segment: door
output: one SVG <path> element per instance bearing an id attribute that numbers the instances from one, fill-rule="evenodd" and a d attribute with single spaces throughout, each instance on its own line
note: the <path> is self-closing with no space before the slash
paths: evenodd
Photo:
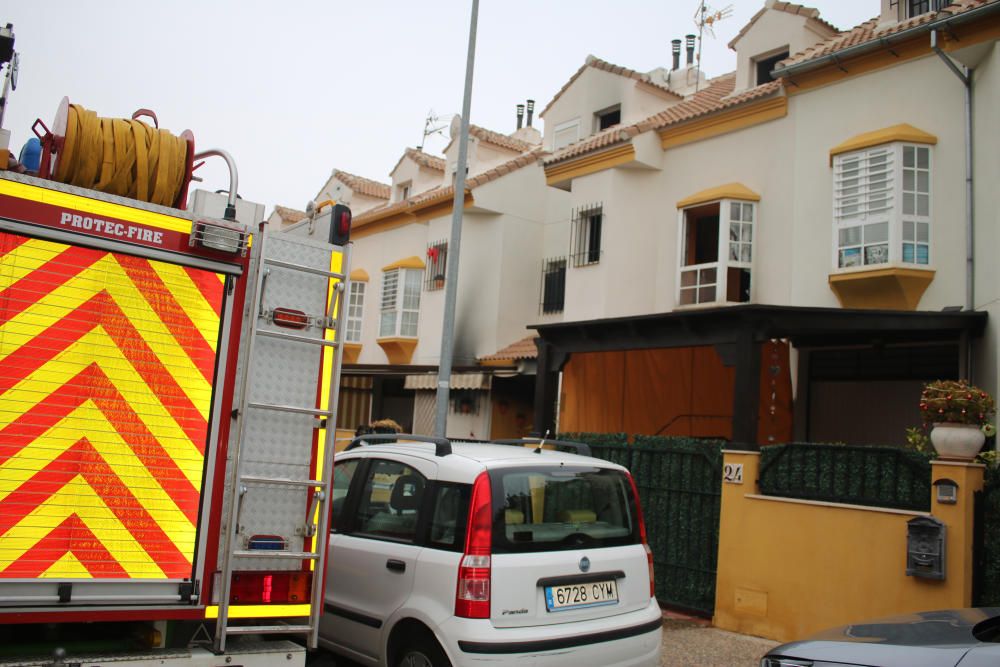
<path id="1" fill-rule="evenodd" d="M 422 549 L 417 540 L 424 513 L 425 490 L 436 469 L 434 464 L 413 457 L 381 455 L 368 461 L 353 474 L 350 493 L 331 535 L 322 636 L 328 641 L 368 659 L 376 659 L 381 652 L 381 643 L 386 622 L 406 600 L 412 590 L 416 563 Z"/>

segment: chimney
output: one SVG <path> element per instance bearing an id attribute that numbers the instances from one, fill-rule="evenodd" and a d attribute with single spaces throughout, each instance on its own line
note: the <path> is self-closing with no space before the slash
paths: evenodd
<path id="1" fill-rule="evenodd" d="M 519 131 L 522 127 L 525 108 L 524 104 L 517 104 L 517 128 Z"/>
<path id="2" fill-rule="evenodd" d="M 682 39 L 675 39 L 671 41 L 672 59 L 672 70 L 676 70 L 679 69 L 680 63 L 681 43 Z"/>
<path id="3" fill-rule="evenodd" d="M 531 99 L 527 99 L 527 127 L 532 127 L 532 121 L 534 109 L 535 101 Z"/>
<path id="4" fill-rule="evenodd" d="M 694 62 L 695 44 L 695 40 L 696 38 L 694 34 L 688 34 L 686 37 L 686 62 L 687 66 L 692 66 Z"/>

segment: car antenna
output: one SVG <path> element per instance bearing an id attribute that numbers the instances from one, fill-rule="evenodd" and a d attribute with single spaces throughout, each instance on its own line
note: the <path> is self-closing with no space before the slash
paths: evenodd
<path id="1" fill-rule="evenodd" d="M 545 433 L 539 442 L 538 446 L 533 452 L 537 454 L 540 454 L 547 438 L 548 438 L 550 431 L 547 429 Z"/>

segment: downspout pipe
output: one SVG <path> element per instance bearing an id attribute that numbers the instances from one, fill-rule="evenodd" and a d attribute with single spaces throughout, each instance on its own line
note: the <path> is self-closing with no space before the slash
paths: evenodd
<path id="1" fill-rule="evenodd" d="M 965 195 L 966 213 L 965 217 L 966 237 L 966 296 L 965 311 L 975 310 L 974 237 L 974 171 L 972 134 L 973 128 L 973 77 L 971 68 L 957 65 L 952 58 L 941 49 L 938 42 L 938 31 L 934 28 L 930 33 L 930 47 L 959 79 L 964 86 L 965 124 Z M 965 356 L 965 378 L 971 378 L 972 356 L 970 347 Z M 971 340 L 967 344 L 971 346 Z"/>

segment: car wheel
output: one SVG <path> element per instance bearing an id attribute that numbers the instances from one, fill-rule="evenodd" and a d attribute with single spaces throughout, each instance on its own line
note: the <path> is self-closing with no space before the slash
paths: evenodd
<path id="1" fill-rule="evenodd" d="M 401 648 L 397 655 L 396 667 L 451 667 L 451 663 L 441 648 L 433 638 L 425 637 L 416 637 Z"/>

